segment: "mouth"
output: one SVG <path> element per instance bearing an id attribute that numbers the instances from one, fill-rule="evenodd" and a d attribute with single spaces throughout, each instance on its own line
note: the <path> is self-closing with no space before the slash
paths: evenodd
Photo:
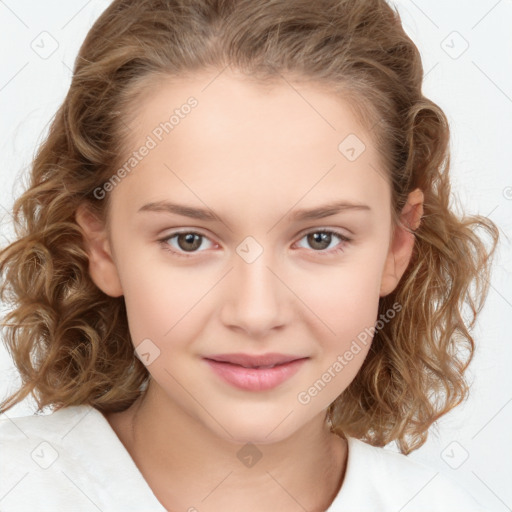
<path id="1" fill-rule="evenodd" d="M 254 355 L 239 353 L 234 353 L 232 354 L 219 354 L 206 357 L 207 359 L 223 363 L 227 363 L 240 366 L 247 368 L 272 368 L 276 366 L 286 364 L 300 359 L 304 359 L 306 356 L 292 355 L 288 355 L 276 353 L 271 353 L 260 355 Z"/>
<path id="2" fill-rule="evenodd" d="M 287 356 L 280 354 L 269 354 L 261 356 L 252 356 L 245 354 L 228 354 L 222 355 L 211 356 L 203 358 L 216 375 L 225 382 L 235 387 L 248 391 L 261 391 L 273 389 L 281 384 L 293 376 L 310 357 L 292 356 Z"/>

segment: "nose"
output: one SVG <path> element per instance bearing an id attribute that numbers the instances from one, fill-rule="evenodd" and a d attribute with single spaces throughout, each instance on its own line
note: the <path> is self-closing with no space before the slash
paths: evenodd
<path id="1" fill-rule="evenodd" d="M 226 290 L 221 313 L 221 319 L 228 328 L 241 330 L 254 339 L 266 336 L 272 329 L 282 328 L 289 320 L 290 306 L 289 302 L 291 293 L 280 278 L 279 273 L 264 251 L 255 261 L 249 263 L 235 254 L 233 267 L 226 280 Z"/>

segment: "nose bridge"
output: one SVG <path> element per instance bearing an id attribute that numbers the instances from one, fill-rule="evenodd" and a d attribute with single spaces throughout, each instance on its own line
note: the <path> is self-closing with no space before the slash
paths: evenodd
<path id="1" fill-rule="evenodd" d="M 226 325 L 237 326 L 252 334 L 262 333 L 285 322 L 284 313 L 286 297 L 286 288 L 277 276 L 279 272 L 276 267 L 273 253 L 270 248 L 265 248 L 252 237 L 247 237 L 237 248 L 234 257 L 233 269 L 230 273 L 228 299 L 223 308 L 223 319 Z"/>

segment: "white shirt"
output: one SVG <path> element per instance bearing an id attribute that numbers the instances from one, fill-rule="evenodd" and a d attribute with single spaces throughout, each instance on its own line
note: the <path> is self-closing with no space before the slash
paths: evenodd
<path id="1" fill-rule="evenodd" d="M 167 512 L 155 496 L 126 449 L 102 413 L 87 404 L 62 408 L 49 414 L 11 418 L 6 415 L 0 420 L 0 511 L 5 512 L 131 512 Z M 327 512 L 484 512 L 483 508 L 458 484 L 447 476 L 403 455 L 384 448 L 374 447 L 355 438 L 348 437 L 348 456 L 345 477 L 339 493 Z M 201 512 L 201 503 L 191 504 L 189 511 Z"/>

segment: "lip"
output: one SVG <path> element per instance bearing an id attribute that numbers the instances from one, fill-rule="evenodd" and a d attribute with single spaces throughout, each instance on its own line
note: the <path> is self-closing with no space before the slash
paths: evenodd
<path id="1" fill-rule="evenodd" d="M 251 391 L 262 391 L 272 389 L 276 387 L 290 378 L 299 370 L 308 357 L 292 356 L 272 353 L 258 356 L 254 356 L 246 354 L 223 354 L 215 355 L 203 358 L 214 372 L 227 383 L 240 389 Z M 275 365 L 272 367 L 267 367 L 271 365 Z"/>

